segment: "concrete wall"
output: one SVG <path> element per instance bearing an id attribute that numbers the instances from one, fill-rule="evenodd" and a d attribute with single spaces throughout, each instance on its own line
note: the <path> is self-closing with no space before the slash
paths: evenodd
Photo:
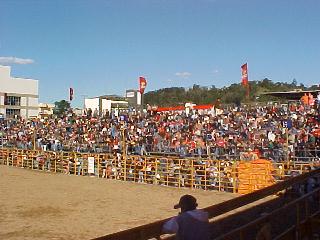
<path id="1" fill-rule="evenodd" d="M 85 108 L 87 109 L 91 108 L 92 112 L 93 111 L 96 109 L 100 110 L 99 109 L 99 98 L 89 98 L 91 99 L 87 98 L 89 99 L 85 99 Z"/>
<path id="2" fill-rule="evenodd" d="M 105 112 L 105 110 L 111 111 L 112 107 L 112 104 L 116 105 L 118 102 L 120 106 L 120 104 L 127 103 L 126 101 L 114 101 L 107 99 L 101 99 L 101 111 L 104 112 Z M 93 112 L 96 108 L 99 112 L 99 98 L 88 98 L 90 99 L 85 99 L 85 108 L 87 109 L 91 108 L 91 109 Z"/>
<path id="3" fill-rule="evenodd" d="M 6 82 L 1 88 L 3 92 L 11 93 L 28 94 L 34 95 L 38 95 L 38 81 L 36 80 L 31 79 L 15 78 L 11 78 L 10 81 Z"/>
<path id="4" fill-rule="evenodd" d="M 23 116 L 27 116 L 27 110 L 25 109 L 21 109 L 20 111 L 20 115 Z M 28 115 L 28 117 L 29 117 L 29 116 Z"/>
<path id="5" fill-rule="evenodd" d="M 31 106 L 38 107 L 39 103 L 38 102 L 38 98 L 30 97 L 28 97 L 28 105 Z"/>
<path id="6" fill-rule="evenodd" d="M 111 109 L 111 105 L 112 101 L 111 100 L 103 99 L 102 100 L 102 111 L 105 111 L 107 109 L 109 112 Z"/>
<path id="7" fill-rule="evenodd" d="M 37 117 L 39 112 L 39 110 L 37 109 L 29 109 L 28 112 L 28 117 Z"/>

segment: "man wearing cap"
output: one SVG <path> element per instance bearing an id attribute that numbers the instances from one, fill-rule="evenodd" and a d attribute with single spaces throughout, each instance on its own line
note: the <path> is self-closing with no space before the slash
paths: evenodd
<path id="1" fill-rule="evenodd" d="M 208 213 L 200 209 L 196 209 L 198 205 L 196 198 L 191 195 L 183 195 L 180 199 L 179 203 L 174 206 L 175 209 L 181 208 L 181 211 L 178 216 L 174 217 L 164 224 L 163 229 L 163 233 L 176 233 L 176 240 L 209 240 L 209 226 Z"/>

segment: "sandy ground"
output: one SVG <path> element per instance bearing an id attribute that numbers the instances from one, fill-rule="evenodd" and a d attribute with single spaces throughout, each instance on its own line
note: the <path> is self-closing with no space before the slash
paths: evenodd
<path id="1" fill-rule="evenodd" d="M 0 165 L 0 239 L 14 240 L 19 239 L 89 239 L 132 227 L 148 223 L 175 215 L 178 211 L 173 209 L 173 206 L 183 194 L 190 193 L 197 197 L 200 208 L 208 206 L 234 197 L 237 195 L 227 193 L 185 189 L 133 183 L 87 177 L 82 177 L 42 172 Z"/>

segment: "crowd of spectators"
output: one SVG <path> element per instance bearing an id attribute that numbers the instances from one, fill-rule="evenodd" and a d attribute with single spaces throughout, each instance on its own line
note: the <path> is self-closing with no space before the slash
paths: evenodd
<path id="1" fill-rule="evenodd" d="M 317 102 L 312 106 L 298 102 L 292 102 L 288 104 L 273 104 L 261 106 L 222 107 L 205 110 L 198 110 L 167 112 L 158 112 L 149 110 L 143 113 L 130 112 L 126 111 L 118 114 L 110 113 L 99 115 L 97 111 L 86 111 L 82 116 L 77 116 L 71 111 L 61 117 L 54 116 L 41 119 L 22 119 L 18 118 L 1 120 L 0 131 L 2 135 L 3 145 L 13 147 L 28 149 L 38 148 L 43 150 L 58 151 L 92 152 L 101 153 L 119 153 L 125 150 L 127 154 L 145 155 L 156 152 L 161 153 L 176 154 L 183 157 L 190 156 L 209 156 L 215 159 L 234 159 L 239 158 L 241 152 L 254 151 L 265 158 L 279 161 L 294 157 L 305 158 L 318 158 L 320 154 L 320 145 L 319 110 Z"/>

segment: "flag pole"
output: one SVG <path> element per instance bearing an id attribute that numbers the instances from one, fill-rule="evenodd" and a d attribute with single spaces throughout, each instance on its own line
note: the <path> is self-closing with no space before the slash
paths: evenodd
<path id="1" fill-rule="evenodd" d="M 246 63 L 246 74 L 247 82 L 246 89 L 247 87 L 246 92 L 247 96 L 247 100 L 249 103 L 250 95 L 250 87 L 249 83 L 248 70 L 248 63 Z"/>
<path id="2" fill-rule="evenodd" d="M 144 97 L 144 93 L 141 93 L 141 114 L 143 113 L 143 109 L 144 99 L 143 95 Z"/>
<path id="3" fill-rule="evenodd" d="M 246 95 L 247 101 L 249 101 L 250 91 L 249 80 L 246 86 Z"/>
<path id="4" fill-rule="evenodd" d="M 242 65 L 241 68 L 242 81 L 242 85 L 246 88 L 246 100 L 249 101 L 250 91 L 249 81 L 248 76 L 248 64 L 246 63 Z"/>
<path id="5" fill-rule="evenodd" d="M 140 76 L 139 79 L 139 91 L 141 95 L 141 113 L 143 112 L 144 100 L 144 91 L 146 87 L 147 83 L 146 79 L 144 77 Z"/>

